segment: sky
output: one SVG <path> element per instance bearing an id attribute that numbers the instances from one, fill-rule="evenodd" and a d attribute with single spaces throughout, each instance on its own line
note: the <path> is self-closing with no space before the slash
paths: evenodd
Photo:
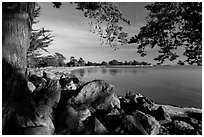
<path id="1" fill-rule="evenodd" d="M 137 51 L 137 45 L 135 44 L 120 46 L 118 50 L 114 50 L 114 49 L 107 45 L 100 45 L 100 40 L 98 36 L 90 31 L 89 19 L 84 17 L 82 12 L 75 9 L 75 5 L 70 3 L 64 3 L 60 9 L 53 8 L 53 5 L 49 2 L 50 3 L 42 2 L 38 2 L 42 9 L 41 13 L 38 19 L 39 23 L 33 26 L 34 29 L 43 28 L 52 30 L 52 35 L 55 35 L 54 42 L 47 49 L 51 55 L 58 52 L 64 55 L 68 61 L 71 56 L 74 56 L 77 60 L 81 57 L 86 61 L 97 62 L 99 63 L 103 61 L 109 61 L 115 59 L 119 61 L 130 61 L 135 60 L 140 61 L 144 61 L 148 62 L 152 64 L 157 64 L 153 59 L 158 56 L 158 49 L 147 49 L 147 56 L 141 58 Z M 119 2 L 115 3 L 119 8 L 123 14 L 131 23 L 131 25 L 127 25 L 123 24 L 124 31 L 128 32 L 128 36 L 133 36 L 139 32 L 139 28 L 146 23 L 146 18 L 149 12 L 143 7 L 150 3 L 134 2 Z M 168 65 L 176 64 L 176 61 L 171 62 L 167 61 L 163 64 L 170 64 Z M 183 55 L 178 59 L 183 61 Z M 178 52 L 182 52 L 181 48 Z"/>

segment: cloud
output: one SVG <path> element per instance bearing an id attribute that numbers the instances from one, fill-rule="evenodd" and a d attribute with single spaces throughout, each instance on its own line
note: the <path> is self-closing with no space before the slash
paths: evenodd
<path id="1" fill-rule="evenodd" d="M 87 23 L 87 27 L 75 25 L 74 24 L 64 23 L 60 21 L 52 22 L 46 21 L 42 21 L 36 25 L 35 28 L 39 28 L 44 27 L 53 31 L 52 34 L 53 35 L 55 36 L 54 40 L 53 45 L 48 48 L 51 49 L 56 49 L 71 48 L 80 47 L 85 45 L 91 47 L 91 46 L 95 46 L 95 44 L 99 44 L 99 37 L 89 31 L 89 28 Z"/>

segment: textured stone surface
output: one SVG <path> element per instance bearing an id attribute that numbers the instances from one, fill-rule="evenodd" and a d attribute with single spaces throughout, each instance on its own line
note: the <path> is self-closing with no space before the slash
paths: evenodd
<path id="1" fill-rule="evenodd" d="M 100 121 L 96 118 L 94 118 L 94 133 L 97 134 L 104 134 L 108 131 L 106 129 Z"/>
<path id="2" fill-rule="evenodd" d="M 199 133 L 189 124 L 183 121 L 174 120 L 173 125 L 173 127 L 174 133 L 180 135 L 178 134 L 185 135 L 195 135 Z"/>
<path id="3" fill-rule="evenodd" d="M 139 135 L 148 135 L 148 134 L 144 129 L 141 124 L 141 122 L 140 124 L 137 120 L 136 122 L 135 119 L 132 115 L 125 115 L 122 119 L 122 123 L 125 131 L 129 134 L 136 135 L 136 134 Z"/>
<path id="4" fill-rule="evenodd" d="M 112 93 L 108 96 L 103 96 L 97 99 L 92 105 L 92 107 L 94 107 L 96 109 L 111 110 L 114 108 L 120 108 L 120 101 L 116 94 L 114 93 Z"/>
<path id="5" fill-rule="evenodd" d="M 43 87 L 39 87 L 40 89 L 38 90 L 36 89 L 33 96 L 36 103 L 36 112 L 42 117 L 46 115 L 52 117 L 52 113 L 54 108 L 56 108 L 58 103 L 59 103 L 61 95 L 61 87 L 58 81 L 54 80 L 49 80 Z"/>
<path id="6" fill-rule="evenodd" d="M 62 90 L 76 90 L 78 87 L 79 82 L 80 82 L 78 78 L 74 77 L 67 77 L 63 78 L 63 75 L 62 75 L 59 80 Z"/>
<path id="7" fill-rule="evenodd" d="M 29 75 L 28 78 L 29 81 L 33 83 L 36 88 L 46 83 L 47 81 L 47 80 L 43 78 L 36 75 Z"/>
<path id="8" fill-rule="evenodd" d="M 160 124 L 159 123 L 155 118 L 148 114 L 146 114 L 142 112 L 137 110 L 137 111 L 134 112 L 133 115 L 136 120 L 136 121 L 140 122 L 142 126 L 148 134 L 153 135 L 155 135 L 159 133 Z"/>
<path id="9" fill-rule="evenodd" d="M 106 97 L 110 95 L 113 91 L 111 90 L 113 90 L 113 86 L 109 84 L 102 80 L 95 80 L 90 82 L 89 82 L 84 85 L 77 96 L 72 99 L 70 103 L 76 104 L 77 105 L 84 104 L 89 105 L 91 104 L 98 99 L 102 97 Z"/>

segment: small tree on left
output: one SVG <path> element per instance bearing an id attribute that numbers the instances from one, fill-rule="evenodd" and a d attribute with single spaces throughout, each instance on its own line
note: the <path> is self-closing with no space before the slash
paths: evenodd
<path id="1" fill-rule="evenodd" d="M 42 54 L 41 52 L 42 50 L 46 52 L 48 52 L 46 48 L 50 45 L 51 45 L 53 40 L 54 40 L 54 36 L 50 33 L 53 31 L 43 28 L 39 29 L 32 29 L 31 31 L 30 44 L 27 51 L 27 63 L 28 67 L 32 67 L 35 66 L 36 60 L 38 60 L 38 57 Z M 33 14 L 33 25 L 37 24 L 39 22 L 38 19 L 39 16 L 41 11 L 41 7 L 37 4 L 36 5 Z"/>

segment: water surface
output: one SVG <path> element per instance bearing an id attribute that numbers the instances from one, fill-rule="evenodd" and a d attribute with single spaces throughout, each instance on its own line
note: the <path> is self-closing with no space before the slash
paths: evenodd
<path id="1" fill-rule="evenodd" d="M 117 95 L 124 96 L 127 91 L 131 91 L 137 93 L 139 93 L 152 99 L 158 103 L 167 104 L 173 104 L 181 106 L 196 107 L 202 108 L 202 67 L 194 66 L 157 66 L 153 67 L 148 67 L 126 68 L 90 68 L 75 70 L 72 72 L 86 82 L 96 79 L 101 79 L 106 81 L 109 83 L 114 85 L 114 90 Z"/>

